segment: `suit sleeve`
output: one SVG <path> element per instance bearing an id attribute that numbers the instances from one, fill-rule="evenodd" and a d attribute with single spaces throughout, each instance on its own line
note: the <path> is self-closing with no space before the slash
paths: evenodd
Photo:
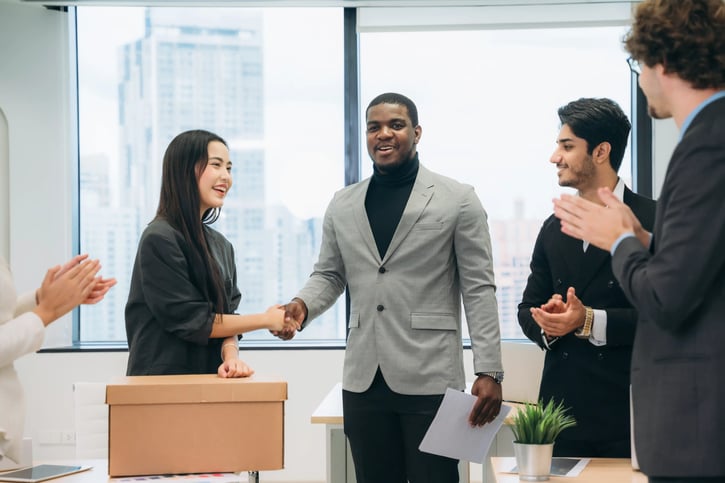
<path id="1" fill-rule="evenodd" d="M 486 213 L 472 187 L 467 187 L 462 199 L 454 234 L 454 247 L 464 308 L 466 315 L 472 347 L 474 372 L 502 371 L 500 340 L 500 329 L 496 297 L 491 244 Z"/>
<path id="2" fill-rule="evenodd" d="M 725 268 L 725 200 L 723 188 L 725 181 L 725 144 L 713 137 L 704 143 L 682 142 L 675 151 L 665 183 L 667 194 L 663 210 L 658 213 L 663 219 L 657 220 L 656 251 L 652 254 L 640 244 L 636 238 L 628 238 L 622 241 L 613 256 L 613 269 L 624 291 L 637 309 L 641 319 L 651 321 L 665 330 L 673 332 L 683 328 L 690 316 L 701 308 L 708 294 L 707 288 L 712 286 Z"/>
<path id="3" fill-rule="evenodd" d="M 334 221 L 334 213 L 336 205 L 337 196 L 336 194 L 327 209 L 324 217 L 322 238 L 320 252 L 309 279 L 297 296 L 304 301 L 308 311 L 308 316 L 303 325 L 303 329 L 313 319 L 332 306 L 345 289 L 347 283 L 344 264 L 337 240 Z"/>
<path id="4" fill-rule="evenodd" d="M 546 226 L 546 222 L 537 236 L 530 265 L 531 272 L 528 278 L 521 302 L 518 306 L 518 321 L 525 335 L 543 349 L 545 348 L 539 325 L 535 322 L 530 312 L 531 307 L 538 307 L 547 302 L 555 291 L 551 278 L 551 270 L 545 250 L 543 240 Z"/>
<path id="5" fill-rule="evenodd" d="M 636 325 L 638 318 L 637 310 L 632 306 L 615 308 L 609 307 L 605 308 L 607 315 L 607 323 L 606 336 L 607 346 L 632 346 L 634 340 Z M 643 228 L 651 232 L 653 228 L 656 206 L 655 201 L 635 194 L 630 191 L 628 196 L 626 193 L 625 197 L 630 199 L 629 205 L 642 224 Z"/>
<path id="6" fill-rule="evenodd" d="M 637 311 L 633 308 L 603 308 L 600 310 L 605 310 L 607 315 L 606 341 L 606 345 L 611 347 L 618 346 L 632 346 L 634 340 L 636 325 L 638 317 Z M 592 308 L 597 309 L 597 307 Z"/>
<path id="7" fill-rule="evenodd" d="M 194 284 L 190 277 L 190 269 L 186 258 L 177 241 L 171 236 L 151 232 L 143 239 L 139 248 L 139 258 L 142 290 L 149 309 L 163 329 L 181 339 L 201 345 L 207 345 L 214 317 L 212 306 Z"/>

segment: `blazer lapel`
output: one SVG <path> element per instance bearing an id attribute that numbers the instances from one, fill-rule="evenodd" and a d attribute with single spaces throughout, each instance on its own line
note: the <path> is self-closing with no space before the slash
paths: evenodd
<path id="1" fill-rule="evenodd" d="M 578 295 L 582 295 L 591 282 L 600 272 L 605 263 L 609 263 L 609 252 L 598 248 L 590 244 L 581 260 L 581 265 L 577 272 L 577 291 Z M 629 206 L 631 202 L 631 191 L 625 186 L 623 201 Z M 580 251 L 582 247 L 582 242 L 578 240 Z"/>
<path id="2" fill-rule="evenodd" d="M 380 263 L 380 257 L 369 222 L 365 208 L 365 197 L 368 189 L 370 178 L 360 182 L 357 192 L 353 198 L 352 196 L 350 201 L 352 205 L 353 215 L 356 224 L 361 238 L 370 251 L 375 260 Z"/>
<path id="3" fill-rule="evenodd" d="M 421 165 L 409 198 L 398 225 L 395 231 L 382 263 L 385 263 L 399 247 L 417 221 L 432 197 L 434 192 L 434 180 L 429 171 Z"/>

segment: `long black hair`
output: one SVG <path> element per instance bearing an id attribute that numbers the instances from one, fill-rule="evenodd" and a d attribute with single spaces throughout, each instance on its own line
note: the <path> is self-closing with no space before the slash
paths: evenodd
<path id="1" fill-rule="evenodd" d="M 224 313 L 224 285 L 218 263 L 213 259 L 204 233 L 203 224 L 210 224 L 218 219 L 222 207 L 207 209 L 200 218 L 200 198 L 198 181 L 208 162 L 208 144 L 215 141 L 228 145 L 219 135 L 203 130 L 190 130 L 177 135 L 168 146 L 163 158 L 162 177 L 160 196 L 156 217 L 165 220 L 182 233 L 185 240 L 192 249 L 189 260 L 190 275 L 204 295 L 206 299 L 214 305 L 216 313 L 220 314 Z"/>

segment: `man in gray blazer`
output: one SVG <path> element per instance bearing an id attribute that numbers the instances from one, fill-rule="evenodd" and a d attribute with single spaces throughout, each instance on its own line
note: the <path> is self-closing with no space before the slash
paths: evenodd
<path id="1" fill-rule="evenodd" d="M 437 411 L 446 388 L 465 389 L 461 332 L 461 299 L 468 324 L 476 376 L 471 392 L 478 397 L 468 418 L 471 424 L 480 426 L 493 420 L 500 411 L 502 370 L 499 327 L 490 239 L 484 210 L 472 187 L 431 172 L 419 163 L 416 148 L 422 132 L 414 102 L 402 95 L 388 92 L 373 99 L 366 110 L 367 150 L 374 163 L 374 175 L 337 192 L 326 210 L 320 254 L 308 283 L 286 307 L 288 316 L 304 326 L 330 307 L 348 286 L 351 304 L 343 378 L 344 429 L 350 443 L 358 483 L 450 483 L 458 481 L 457 460 L 420 452 L 418 446 Z M 293 334 L 279 334 L 286 339 Z"/>
<path id="2" fill-rule="evenodd" d="M 633 70 L 639 73 L 639 83 L 647 98 L 650 116 L 658 119 L 672 117 L 680 130 L 680 138 L 670 160 L 658 202 L 652 234 L 644 230 L 630 210 L 605 189 L 600 189 L 600 198 L 609 208 L 567 196 L 555 202 L 555 215 L 561 219 L 563 232 L 612 252 L 612 270 L 639 314 L 631 369 L 635 450 L 640 467 L 652 482 L 725 482 L 725 308 L 725 3 L 721 0 L 647 0 L 638 6 L 633 27 L 625 41 Z"/>

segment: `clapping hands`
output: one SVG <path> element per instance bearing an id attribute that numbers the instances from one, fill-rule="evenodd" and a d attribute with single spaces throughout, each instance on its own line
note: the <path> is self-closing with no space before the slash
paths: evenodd
<path id="1" fill-rule="evenodd" d="M 76 307 L 81 304 L 94 304 L 102 300 L 110 288 L 116 284 L 116 279 L 105 279 L 97 274 L 101 267 L 99 260 L 87 260 L 89 255 L 83 254 L 74 257 L 64 265 L 53 267 L 48 270 L 40 288 L 36 292 L 36 299 L 37 305 L 35 312 L 41 319 L 46 326 Z"/>

